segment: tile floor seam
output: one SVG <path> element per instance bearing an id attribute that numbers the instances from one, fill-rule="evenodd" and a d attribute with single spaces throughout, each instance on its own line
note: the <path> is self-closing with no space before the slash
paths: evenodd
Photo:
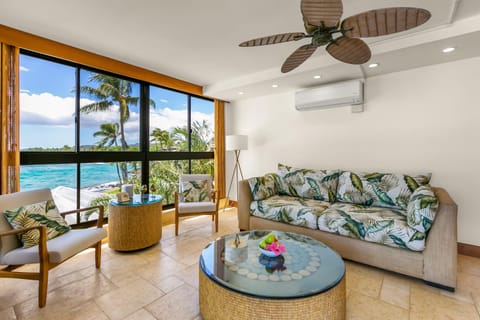
<path id="1" fill-rule="evenodd" d="M 469 293 L 471 298 L 472 298 L 473 304 L 477 313 L 479 316 L 480 318 L 480 314 L 479 305 L 478 307 L 477 303 L 475 303 L 475 300 L 473 296 L 472 292 Z"/>

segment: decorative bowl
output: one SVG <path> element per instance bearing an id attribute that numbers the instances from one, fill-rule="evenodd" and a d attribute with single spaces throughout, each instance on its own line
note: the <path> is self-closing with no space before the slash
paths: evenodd
<path id="1" fill-rule="evenodd" d="M 276 257 L 282 254 L 283 253 L 274 253 L 276 252 L 266 250 L 259 247 L 259 249 L 260 253 L 268 257 Z"/>

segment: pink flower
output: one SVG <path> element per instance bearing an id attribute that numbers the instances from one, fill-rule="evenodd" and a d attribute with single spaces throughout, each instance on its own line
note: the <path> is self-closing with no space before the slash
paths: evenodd
<path id="1" fill-rule="evenodd" d="M 277 241 L 275 241 L 270 244 L 266 245 L 265 249 L 269 251 L 273 252 L 277 255 L 279 255 L 286 251 L 286 250 L 285 246 Z"/>

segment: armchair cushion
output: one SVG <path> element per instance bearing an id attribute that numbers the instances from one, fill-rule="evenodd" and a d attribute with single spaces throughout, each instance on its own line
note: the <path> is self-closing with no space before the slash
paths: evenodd
<path id="1" fill-rule="evenodd" d="M 185 213 L 206 212 L 214 212 L 216 209 L 216 203 L 212 202 L 179 202 L 177 206 L 177 210 L 179 214 Z"/>
<path id="2" fill-rule="evenodd" d="M 42 225 L 46 226 L 47 232 L 47 240 L 52 239 L 69 231 L 71 228 L 61 216 L 53 200 L 50 199 L 45 201 L 23 206 L 17 208 L 5 210 L 4 214 L 7 220 L 14 229 L 19 229 Z M 19 235 L 19 240 L 23 243 L 23 247 L 28 248 L 39 244 L 39 230 L 31 230 L 20 234 Z"/>
<path id="3" fill-rule="evenodd" d="M 56 238 L 47 241 L 47 245 L 49 256 L 49 262 L 54 263 L 59 263 L 93 245 L 107 236 L 106 231 L 102 228 L 93 228 L 89 229 L 80 229 L 72 230 Z M 0 255 L 0 264 L 9 265 L 18 265 L 35 263 L 39 263 L 39 258 L 38 245 L 24 249 L 25 248 L 18 248 L 10 251 L 3 255 Z"/>
<path id="4" fill-rule="evenodd" d="M 181 191 L 183 198 L 184 202 L 207 202 L 211 201 L 211 196 L 209 190 L 211 189 L 209 185 L 210 181 L 208 180 L 194 180 L 190 181 L 181 181 Z"/>

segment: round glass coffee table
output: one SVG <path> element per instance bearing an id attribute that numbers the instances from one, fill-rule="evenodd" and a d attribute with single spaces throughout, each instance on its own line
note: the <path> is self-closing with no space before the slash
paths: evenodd
<path id="1" fill-rule="evenodd" d="M 199 295 L 200 311 L 204 319 L 345 319 L 345 266 L 343 260 L 335 251 L 313 238 L 293 233 L 273 231 L 279 241 L 285 245 L 286 252 L 276 257 L 267 257 L 259 252 L 259 244 L 262 238 L 272 231 L 261 231 L 242 232 L 225 236 L 210 243 L 201 253 L 199 268 Z M 241 244 L 234 245 L 237 234 Z"/>

